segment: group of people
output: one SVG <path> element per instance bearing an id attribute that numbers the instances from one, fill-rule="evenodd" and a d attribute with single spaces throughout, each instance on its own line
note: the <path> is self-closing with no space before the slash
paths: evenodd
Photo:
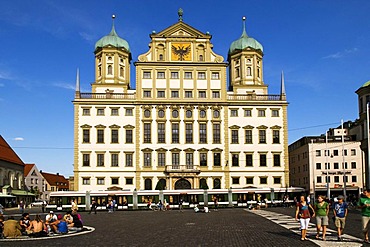
<path id="1" fill-rule="evenodd" d="M 170 205 L 167 203 L 166 198 L 163 203 L 162 200 L 159 200 L 158 203 L 152 203 L 150 199 L 147 204 L 148 209 L 156 211 L 155 210 L 163 211 L 170 210 Z"/>
<path id="2" fill-rule="evenodd" d="M 297 202 L 295 217 L 300 223 L 301 235 L 301 240 L 307 240 L 307 231 L 310 220 L 311 217 L 316 217 L 316 226 L 317 230 L 316 239 L 326 240 L 326 231 L 329 224 L 329 213 L 331 208 L 333 212 L 333 221 L 337 231 L 337 236 L 339 241 L 343 240 L 343 233 L 346 223 L 346 218 L 348 214 L 348 204 L 343 200 L 345 199 L 343 195 L 339 195 L 336 200 L 331 206 L 324 196 L 320 195 L 314 204 L 310 203 L 309 197 L 301 196 L 299 202 Z M 356 206 L 361 209 L 362 219 L 362 229 L 364 236 L 364 242 L 370 244 L 368 232 L 370 228 L 370 189 L 365 189 Z M 323 235 L 320 237 L 321 230 Z"/>
<path id="3" fill-rule="evenodd" d="M 30 213 L 23 213 L 20 220 L 15 220 L 14 216 L 10 216 L 8 220 L 4 220 L 4 216 L 0 214 L 0 238 L 16 238 L 22 236 L 37 237 L 41 237 L 52 236 L 55 234 L 66 234 L 69 232 L 73 232 L 82 231 L 83 225 L 81 217 L 77 210 L 72 210 L 64 215 L 60 214 L 55 214 L 52 210 L 46 216 L 44 221 L 38 213 L 32 221 L 29 214 Z"/>

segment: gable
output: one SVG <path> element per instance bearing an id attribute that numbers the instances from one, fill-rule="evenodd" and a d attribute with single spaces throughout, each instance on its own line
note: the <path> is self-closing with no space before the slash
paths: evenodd
<path id="1" fill-rule="evenodd" d="M 206 34 L 185 23 L 180 21 L 158 33 L 151 34 L 151 38 L 165 38 L 174 37 L 203 38 L 210 39 L 212 35 Z"/>

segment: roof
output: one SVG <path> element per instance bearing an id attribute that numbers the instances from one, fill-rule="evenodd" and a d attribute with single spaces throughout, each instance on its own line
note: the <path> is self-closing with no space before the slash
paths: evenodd
<path id="1" fill-rule="evenodd" d="M 53 174 L 49 173 L 41 172 L 42 175 L 49 184 L 51 186 L 58 186 L 58 188 L 64 189 L 68 189 L 69 187 L 69 181 L 63 176 L 59 174 Z"/>
<path id="2" fill-rule="evenodd" d="M 36 164 L 25 164 L 24 171 L 24 176 L 26 177 L 30 172 L 35 165 Z"/>
<path id="3" fill-rule="evenodd" d="M 362 87 L 366 87 L 370 85 L 370 80 L 366 82 L 362 85 Z"/>
<path id="4" fill-rule="evenodd" d="M 243 31 L 241 37 L 233 42 L 232 43 L 229 49 L 229 54 L 233 53 L 234 51 L 243 50 L 248 47 L 257 50 L 261 50 L 263 53 L 263 47 L 258 41 L 253 38 L 248 36 L 246 32 L 245 23 L 245 18 L 243 18 Z"/>
<path id="5" fill-rule="evenodd" d="M 24 163 L 23 162 L 15 152 L 9 145 L 1 135 L 0 136 L 0 160 L 6 161 L 11 163 L 20 165 L 24 165 Z"/>
<path id="6" fill-rule="evenodd" d="M 113 46 L 117 48 L 124 48 L 129 52 L 130 52 L 130 48 L 128 42 L 120 37 L 118 35 L 115 30 L 114 23 L 113 23 L 111 32 L 107 35 L 98 40 L 95 45 L 95 49 L 100 48 L 102 48 L 109 45 Z"/>

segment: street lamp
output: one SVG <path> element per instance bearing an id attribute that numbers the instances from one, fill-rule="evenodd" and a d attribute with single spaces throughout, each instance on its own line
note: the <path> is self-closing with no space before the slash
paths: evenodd
<path id="1" fill-rule="evenodd" d="M 326 131 L 326 149 L 324 153 L 325 157 L 325 162 L 326 162 L 325 166 L 326 172 L 326 176 L 327 192 L 327 198 L 330 199 L 330 188 L 329 173 L 328 158 L 329 154 L 328 149 L 328 135 Z"/>
<path id="2" fill-rule="evenodd" d="M 342 163 L 343 167 L 343 182 L 344 186 L 343 191 L 344 196 L 344 200 L 345 202 L 347 198 L 346 187 L 346 178 L 347 180 L 346 171 L 345 163 L 344 144 L 344 133 L 343 122 L 343 118 L 341 121 L 342 140 L 342 159 L 343 165 Z"/>

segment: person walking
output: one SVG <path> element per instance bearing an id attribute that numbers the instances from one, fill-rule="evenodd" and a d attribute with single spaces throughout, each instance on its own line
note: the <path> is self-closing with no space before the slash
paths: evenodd
<path id="1" fill-rule="evenodd" d="M 370 243 L 369 241 L 368 230 L 369 232 L 370 213 L 370 189 L 367 189 L 363 191 L 363 196 L 359 199 L 358 206 L 362 211 L 361 210 L 362 218 L 362 229 L 364 236 L 364 242 L 366 243 Z"/>
<path id="2" fill-rule="evenodd" d="M 348 206 L 344 201 L 344 197 L 343 195 L 339 195 L 337 199 L 338 199 L 338 201 L 334 203 L 333 210 L 334 215 L 335 219 L 335 225 L 337 229 L 338 236 L 338 240 L 340 241 L 343 240 L 343 237 L 342 237 L 346 219 L 348 212 Z"/>
<path id="3" fill-rule="evenodd" d="M 22 215 L 24 212 L 25 205 L 24 205 L 23 201 L 20 201 L 19 206 L 19 208 Z"/>
<path id="4" fill-rule="evenodd" d="M 218 211 L 218 198 L 216 197 L 214 197 L 214 211 Z"/>
<path id="5" fill-rule="evenodd" d="M 320 195 L 314 205 L 315 212 L 316 218 L 316 222 L 317 232 L 316 239 L 319 239 L 320 235 L 320 231 L 322 227 L 322 240 L 326 241 L 326 230 L 329 223 L 328 217 L 329 209 L 329 204 L 325 201 L 325 197 L 321 195 Z"/>
<path id="6" fill-rule="evenodd" d="M 93 210 L 96 215 L 97 213 L 97 204 L 95 200 L 93 200 L 91 206 L 89 214 L 91 214 L 91 213 Z"/>
<path id="7" fill-rule="evenodd" d="M 310 213 L 309 206 L 314 213 L 314 210 L 311 205 L 307 203 L 305 196 L 302 195 L 300 198 L 300 202 L 297 203 L 296 207 L 296 211 L 295 218 L 297 222 L 299 219 L 301 231 L 301 240 L 307 240 L 307 237 L 306 237 L 308 226 L 309 226 L 310 218 L 315 216 L 315 213 L 312 214 L 314 215 L 310 215 Z"/>
<path id="8" fill-rule="evenodd" d="M 181 198 L 179 202 L 179 209 L 181 213 L 183 210 L 183 199 Z"/>

